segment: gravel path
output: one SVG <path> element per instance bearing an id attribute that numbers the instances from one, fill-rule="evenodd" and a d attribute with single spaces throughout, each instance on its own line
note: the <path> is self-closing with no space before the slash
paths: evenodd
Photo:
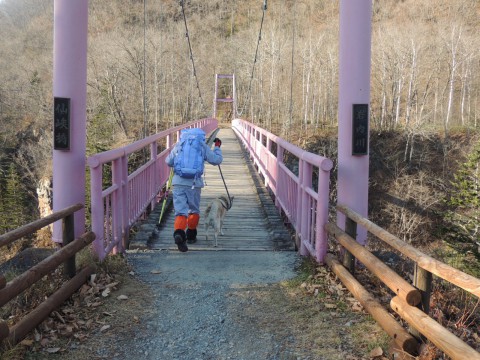
<path id="1" fill-rule="evenodd" d="M 276 334 L 261 327 L 269 319 L 262 319 L 262 309 L 256 309 L 252 315 L 251 309 L 255 304 L 255 299 L 266 289 L 295 276 L 295 267 L 299 260 L 296 252 L 266 252 L 192 251 L 185 253 L 164 251 L 129 254 L 129 260 L 138 276 L 150 286 L 154 292 L 154 305 L 144 331 L 137 333 L 132 341 L 132 345 L 118 358 L 145 359 L 226 359 L 247 360 L 270 359 L 297 359 L 298 357 L 287 357 L 284 344 L 288 337 L 288 331 L 283 328 L 281 340 Z"/>

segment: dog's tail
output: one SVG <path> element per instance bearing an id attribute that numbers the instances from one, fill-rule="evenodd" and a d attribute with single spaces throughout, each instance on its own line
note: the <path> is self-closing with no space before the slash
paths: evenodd
<path id="1" fill-rule="evenodd" d="M 209 214 L 211 210 L 212 204 L 213 203 L 209 203 L 204 213 L 205 218 L 208 217 Z"/>

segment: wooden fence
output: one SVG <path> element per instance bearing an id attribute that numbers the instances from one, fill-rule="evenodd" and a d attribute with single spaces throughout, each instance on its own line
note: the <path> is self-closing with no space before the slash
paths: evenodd
<path id="1" fill-rule="evenodd" d="M 46 275 L 50 273 L 64 263 L 64 274 L 71 279 L 53 294 L 16 324 L 10 328 L 5 320 L 0 320 L 0 341 L 6 341 L 12 346 L 20 341 L 46 318 L 49 314 L 66 300 L 85 283 L 94 270 L 89 265 L 76 274 L 75 254 L 95 240 L 95 234 L 91 232 L 84 233 L 78 238 L 74 240 L 74 213 L 83 208 L 83 204 L 77 204 L 59 211 L 0 236 L 0 248 L 55 222 L 62 219 L 63 225 L 63 246 L 59 250 L 13 279 L 7 283 L 4 276 L 0 274 L 0 307 L 4 305 L 30 287 Z"/>
<path id="2" fill-rule="evenodd" d="M 342 263 L 329 253 L 326 257 L 326 262 L 332 269 L 348 289 L 403 351 L 413 355 L 418 353 L 418 344 L 417 339 L 422 335 L 429 340 L 452 359 L 480 359 L 480 353 L 442 326 L 429 316 L 430 293 L 432 288 L 433 275 L 449 282 L 480 298 L 480 280 L 461 271 L 443 263 L 425 254 L 386 231 L 345 206 L 339 204 L 336 209 L 346 215 L 346 221 L 345 232 L 333 223 L 328 223 L 325 228 L 343 247 L 345 251 Z M 412 286 L 366 249 L 355 241 L 357 225 L 361 225 L 369 232 L 396 250 L 412 260 L 415 264 L 414 282 Z M 410 333 L 399 324 L 382 306 L 353 276 L 355 257 L 397 295 L 392 298 L 390 305 L 393 310 L 412 327 Z"/>

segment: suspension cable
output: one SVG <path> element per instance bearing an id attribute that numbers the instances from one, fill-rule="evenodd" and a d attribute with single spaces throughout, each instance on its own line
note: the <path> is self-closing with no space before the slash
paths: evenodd
<path id="1" fill-rule="evenodd" d="M 293 26 L 292 37 L 292 43 L 291 64 L 291 72 L 290 93 L 289 118 L 289 122 L 286 131 L 287 129 L 286 134 L 289 130 L 293 123 L 293 87 L 294 65 L 294 51 L 295 47 L 296 25 L 296 10 L 295 1 L 293 4 L 293 21 L 292 28 Z"/>
<path id="2" fill-rule="evenodd" d="M 146 25 L 147 27 L 146 20 L 146 1 L 148 0 L 144 0 L 143 3 L 143 120 L 144 124 L 143 135 L 145 139 L 147 136 L 147 116 L 146 93 Z"/>
<path id="3" fill-rule="evenodd" d="M 247 94 L 247 100 L 245 103 L 244 110 L 247 105 L 250 99 L 251 93 L 252 82 L 254 75 L 255 66 L 257 59 L 259 44 L 261 40 L 262 36 L 262 31 L 265 14 L 265 13 L 267 9 L 267 0 L 264 0 L 264 3 L 262 9 L 262 17 L 260 27 L 257 44 L 253 63 L 252 68 L 250 79 L 249 88 Z M 239 114 L 242 115 L 243 111 Z"/>
<path id="4" fill-rule="evenodd" d="M 204 108 L 204 104 L 202 96 L 200 89 L 198 78 L 196 74 L 196 72 L 193 54 L 188 30 L 186 17 L 184 7 L 184 0 L 180 0 L 180 4 L 182 8 L 182 12 L 185 26 L 186 33 L 185 34 L 187 38 L 189 47 L 190 57 L 192 64 L 193 70 L 193 74 L 195 78 L 198 91 L 201 103 L 202 108 Z"/>

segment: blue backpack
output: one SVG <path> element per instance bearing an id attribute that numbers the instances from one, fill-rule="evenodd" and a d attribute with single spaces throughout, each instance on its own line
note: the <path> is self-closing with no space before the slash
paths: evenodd
<path id="1" fill-rule="evenodd" d="M 174 160 L 174 173 L 185 178 L 193 178 L 195 179 L 203 174 L 204 168 L 204 164 L 205 152 L 203 144 L 205 143 L 205 133 L 202 129 L 196 128 L 190 128 L 181 130 L 179 145 L 179 151 Z"/>

